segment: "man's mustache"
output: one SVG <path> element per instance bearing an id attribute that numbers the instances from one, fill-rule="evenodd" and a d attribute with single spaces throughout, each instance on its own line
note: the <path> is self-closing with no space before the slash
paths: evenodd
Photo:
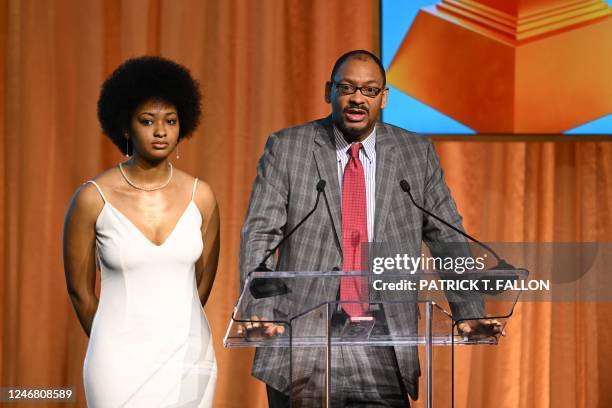
<path id="1" fill-rule="evenodd" d="M 345 113 L 351 110 L 358 110 L 362 111 L 366 113 L 369 113 L 369 108 L 365 105 L 351 105 L 349 106 L 348 106 L 343 110 Z"/>

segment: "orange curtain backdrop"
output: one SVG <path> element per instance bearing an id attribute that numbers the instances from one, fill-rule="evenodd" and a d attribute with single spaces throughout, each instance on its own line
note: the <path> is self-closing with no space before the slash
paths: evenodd
<path id="1" fill-rule="evenodd" d="M 0 385 L 72 385 L 78 389 L 78 406 L 84 406 L 81 375 L 87 342 L 69 302 L 65 286 L 61 256 L 61 234 L 64 214 L 73 192 L 83 182 L 123 159 L 114 146 L 101 134 L 96 116 L 96 103 L 101 82 L 125 58 L 147 54 L 159 54 L 186 65 L 200 82 L 204 97 L 203 122 L 194 138 L 181 144 L 176 166 L 208 181 L 216 193 L 220 206 L 222 230 L 222 252 L 216 281 L 206 309 L 213 330 L 219 369 L 216 407 L 265 406 L 265 388 L 250 376 L 252 350 L 223 349 L 222 341 L 238 291 L 238 263 L 239 231 L 243 220 L 258 159 L 268 134 L 275 130 L 326 115 L 329 109 L 324 102 L 324 84 L 338 55 L 355 48 L 377 49 L 378 1 L 364 1 L 356 8 L 354 1 L 202 0 L 0 0 L 1 87 L 0 112 L 2 135 L 0 143 L 2 170 L 0 223 L 2 238 L 1 290 Z"/>
<path id="2" fill-rule="evenodd" d="M 611 242 L 612 235 L 612 142 L 462 142 L 437 140 L 436 146 L 447 181 L 464 219 L 465 229 L 487 242 Z M 539 407 L 612 407 L 612 343 L 611 339 L 612 303 L 596 302 L 570 303 L 550 303 L 519 303 L 507 328 L 507 335 L 497 347 L 458 348 L 456 371 L 456 407 Z"/>
<path id="3" fill-rule="evenodd" d="M 265 389 L 250 376 L 252 350 L 223 349 L 221 342 L 238 291 L 238 234 L 248 201 L 256 163 L 269 132 L 326 115 L 330 110 L 323 100 L 323 85 L 337 56 L 353 48 L 378 49 L 378 1 L 278 0 L 193 1 L 131 0 L 0 0 L 0 178 L 0 294 L 0 386 L 74 386 L 78 392 L 78 406 L 84 406 L 81 377 L 86 341 L 66 294 L 61 258 L 62 219 L 71 196 L 79 184 L 123 159 L 100 132 L 94 108 L 101 82 L 126 57 L 155 53 L 185 64 L 200 81 L 204 97 L 204 121 L 194 138 L 182 144 L 177 166 L 210 182 L 217 195 L 222 219 L 222 251 L 217 279 L 206 310 L 212 326 L 219 367 L 216 407 L 265 407 Z M 608 143 L 436 143 L 448 181 L 470 231 L 486 240 L 533 241 L 610 241 L 612 237 L 612 148 Z M 610 393 L 612 358 L 609 323 L 612 313 L 606 304 L 521 304 L 499 348 L 463 348 L 457 355 L 457 407 L 603 407 L 612 405 Z"/>

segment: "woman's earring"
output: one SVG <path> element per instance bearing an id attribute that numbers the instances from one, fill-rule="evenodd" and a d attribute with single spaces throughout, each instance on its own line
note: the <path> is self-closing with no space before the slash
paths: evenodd
<path id="1" fill-rule="evenodd" d="M 126 146 L 125 153 L 125 157 L 129 157 L 129 138 L 127 132 L 124 134 L 126 141 Z"/>
<path id="2" fill-rule="evenodd" d="M 176 158 L 178 161 L 179 157 L 179 146 L 177 142 L 176 149 Z"/>

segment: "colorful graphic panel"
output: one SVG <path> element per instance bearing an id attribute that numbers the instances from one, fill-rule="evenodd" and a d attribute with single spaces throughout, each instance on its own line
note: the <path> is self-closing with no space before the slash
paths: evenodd
<path id="1" fill-rule="evenodd" d="M 436 134 L 612 134 L 612 1 L 540 0 L 381 0 L 382 59 L 388 74 L 389 102 L 383 113 L 385 121 L 419 133 Z"/>

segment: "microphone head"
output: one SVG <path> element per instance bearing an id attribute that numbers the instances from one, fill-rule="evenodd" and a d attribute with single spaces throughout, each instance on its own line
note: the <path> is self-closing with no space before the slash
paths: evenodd
<path id="1" fill-rule="evenodd" d="M 512 265 L 508 263 L 503 259 L 499 259 L 498 264 L 493 267 L 489 269 L 494 270 L 515 270 L 516 268 Z"/>
<path id="2" fill-rule="evenodd" d="M 410 191 L 410 186 L 408 182 L 404 179 L 402 179 L 399 184 L 400 184 L 401 189 L 405 192 L 409 193 Z"/>
<path id="3" fill-rule="evenodd" d="M 316 186 L 316 190 L 319 192 L 322 192 L 324 189 L 326 185 L 326 181 L 324 180 L 319 180 L 319 181 Z"/>

